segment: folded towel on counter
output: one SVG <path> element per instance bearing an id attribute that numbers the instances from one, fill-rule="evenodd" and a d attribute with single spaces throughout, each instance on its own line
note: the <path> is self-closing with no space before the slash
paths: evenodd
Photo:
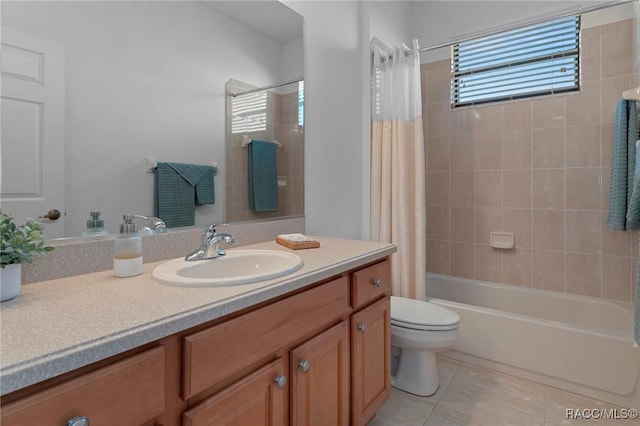
<path id="1" fill-rule="evenodd" d="M 253 140 L 248 147 L 249 206 L 253 212 L 269 212 L 278 210 L 278 199 L 276 145 L 272 142 Z"/>
<path id="2" fill-rule="evenodd" d="M 178 163 L 168 163 L 158 162 L 155 177 L 154 215 L 163 220 L 168 227 L 192 226 L 195 222 L 195 205 L 215 204 L 214 171 L 213 166 Z"/>
<path id="3" fill-rule="evenodd" d="M 640 205 L 631 205 L 634 198 L 634 178 L 636 171 L 636 141 L 640 138 L 639 131 L 636 102 L 621 99 L 618 103 L 616 108 L 613 145 L 612 149 L 610 179 L 609 208 L 607 223 L 610 230 L 635 230 L 640 229 Z M 640 193 L 636 195 L 634 203 L 640 202 Z M 629 215 L 631 220 L 626 219 Z"/>
<path id="4" fill-rule="evenodd" d="M 276 237 L 276 242 L 293 250 L 303 249 L 316 248 L 320 247 L 320 242 L 317 240 L 299 233 L 295 233 L 293 234 L 281 234 Z"/>
<path id="5" fill-rule="evenodd" d="M 300 233 L 295 233 L 291 234 L 281 234 L 277 236 L 280 239 L 295 243 L 306 242 L 313 242 L 318 241 L 310 237 L 304 235 Z"/>

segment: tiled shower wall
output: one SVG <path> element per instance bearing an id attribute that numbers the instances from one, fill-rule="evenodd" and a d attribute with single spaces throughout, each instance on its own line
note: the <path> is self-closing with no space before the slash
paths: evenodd
<path id="1" fill-rule="evenodd" d="M 287 93 L 281 94 L 271 91 L 267 93 L 267 125 L 265 131 L 245 133 L 249 138 L 258 140 L 277 141 L 283 145 L 277 150 L 278 195 L 278 210 L 274 212 L 252 212 L 248 204 L 248 156 L 247 149 L 241 147 L 243 133 L 231 134 L 230 127 L 230 102 L 227 103 L 227 164 L 228 170 L 226 192 L 226 220 L 230 222 L 281 217 L 286 216 L 304 216 L 304 127 L 298 125 L 298 90 Z M 229 82 L 227 86 L 227 90 L 233 89 Z"/>
<path id="2" fill-rule="evenodd" d="M 606 227 L 610 163 L 615 106 L 623 91 L 639 85 L 640 77 L 634 73 L 635 55 L 633 23 L 631 19 L 582 30 L 582 88 L 580 92 L 452 110 L 449 102 L 450 60 L 422 64 L 423 110 L 427 159 L 427 270 L 432 272 L 468 278 L 599 297 L 631 302 L 637 253 L 637 233 L 611 232 Z M 489 247 L 490 231 L 514 232 L 516 249 L 502 250 Z"/>

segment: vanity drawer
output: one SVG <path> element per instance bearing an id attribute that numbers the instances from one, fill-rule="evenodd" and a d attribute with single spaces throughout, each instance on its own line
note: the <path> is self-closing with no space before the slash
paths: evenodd
<path id="1" fill-rule="evenodd" d="M 387 259 L 383 261 L 352 273 L 351 281 L 352 291 L 352 308 L 358 308 L 372 301 L 385 294 L 390 294 L 391 288 L 390 261 Z"/>
<path id="2" fill-rule="evenodd" d="M 349 306 L 349 292 L 348 277 L 344 276 L 299 294 L 185 337 L 183 348 L 183 398 L 187 399 L 254 364 L 271 356 L 287 345 L 329 325 L 348 312 Z"/>
<path id="3" fill-rule="evenodd" d="M 127 425 L 140 425 L 163 413 L 165 397 L 164 392 L 165 358 L 163 345 L 78 377 L 2 407 L 2 418 L 1 422 L 3 426 L 37 426 L 66 425 L 69 419 L 80 416 L 86 416 L 92 426 Z"/>

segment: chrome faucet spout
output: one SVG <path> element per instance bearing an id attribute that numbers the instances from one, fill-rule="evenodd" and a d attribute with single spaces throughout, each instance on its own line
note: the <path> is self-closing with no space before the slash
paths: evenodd
<path id="1" fill-rule="evenodd" d="M 133 217 L 149 221 L 152 225 L 142 228 L 154 233 L 163 233 L 167 232 L 165 223 L 162 219 L 155 217 L 151 216 L 137 215 L 132 215 Z"/>
<path id="2" fill-rule="evenodd" d="M 235 239 L 233 235 L 226 233 L 216 234 L 216 223 L 205 227 L 201 245 L 199 248 L 185 256 L 185 261 L 196 261 L 216 258 L 220 256 L 224 256 L 226 254 L 225 250 L 219 248 L 220 243 L 224 243 L 229 245 L 234 243 Z"/>

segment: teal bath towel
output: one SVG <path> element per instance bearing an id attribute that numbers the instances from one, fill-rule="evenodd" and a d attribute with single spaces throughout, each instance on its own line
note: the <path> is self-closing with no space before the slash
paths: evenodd
<path id="1" fill-rule="evenodd" d="M 637 150 L 637 144 L 640 137 L 636 101 L 629 101 L 622 99 L 618 102 L 616 109 L 611 166 L 609 205 L 609 212 L 607 220 L 608 227 L 613 230 L 632 231 L 640 229 L 640 150 Z M 634 331 L 634 337 L 636 344 L 640 345 L 640 258 L 637 268 L 635 288 Z"/>
<path id="2" fill-rule="evenodd" d="M 635 230 L 640 229 L 640 193 L 634 199 L 634 180 L 636 161 L 636 142 L 639 138 L 637 110 L 635 101 L 620 100 L 616 108 L 614 132 L 614 137 L 611 160 L 609 206 L 607 223 L 610 230 Z M 633 199 L 635 204 L 631 203 Z"/>
<path id="3" fill-rule="evenodd" d="M 277 176 L 276 145 L 271 142 L 252 140 L 248 148 L 249 207 L 256 212 L 269 212 L 278 210 L 278 195 Z"/>
<path id="4" fill-rule="evenodd" d="M 195 205 L 215 204 L 214 171 L 213 166 L 204 166 L 180 163 L 165 163 L 159 162 L 155 174 L 154 215 L 162 219 L 168 227 L 192 226 L 195 222 Z"/>
<path id="5" fill-rule="evenodd" d="M 636 159 L 635 164 L 638 165 L 634 173 L 633 179 L 632 194 L 627 214 L 627 223 L 634 229 L 640 228 L 640 149 L 636 149 Z M 635 342 L 640 346 L 640 255 L 637 264 L 635 291 L 635 300 L 634 323 L 634 334 Z M 640 237 L 638 242 L 640 245 Z"/>

